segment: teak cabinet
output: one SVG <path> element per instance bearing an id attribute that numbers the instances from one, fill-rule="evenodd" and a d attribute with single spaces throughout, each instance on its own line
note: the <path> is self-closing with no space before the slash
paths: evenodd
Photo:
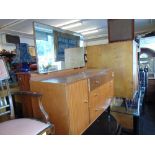
<path id="1" fill-rule="evenodd" d="M 98 116 L 102 114 L 109 105 L 111 103 L 106 101 L 113 96 L 113 75 L 112 71 L 100 69 L 100 70 L 91 69 L 89 70 L 86 69 L 76 73 L 72 73 L 65 75 L 60 75 L 56 77 L 49 77 L 44 79 L 40 79 L 35 81 L 31 80 L 30 82 L 31 90 L 39 92 L 43 94 L 43 101 L 44 107 L 48 114 L 51 122 L 55 125 L 56 134 L 82 134 L 89 126 L 92 122 L 96 120 Z M 35 107 L 32 108 L 35 114 Z"/>
<path id="2" fill-rule="evenodd" d="M 113 70 L 115 75 L 114 78 L 114 96 L 132 99 L 134 95 L 135 91 L 137 91 L 138 87 L 138 69 L 137 46 L 136 42 L 132 41 L 123 41 L 119 42 L 106 44 L 101 45 L 89 46 L 86 48 L 87 52 L 87 68 L 109 68 Z"/>

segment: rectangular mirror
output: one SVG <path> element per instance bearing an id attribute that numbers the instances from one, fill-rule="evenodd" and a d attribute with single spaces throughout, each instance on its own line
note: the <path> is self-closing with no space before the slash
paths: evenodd
<path id="1" fill-rule="evenodd" d="M 41 73 L 45 73 L 60 70 L 73 68 L 85 66 L 83 63 L 79 65 L 78 62 L 81 63 L 79 62 L 84 62 L 84 46 L 83 36 L 80 35 L 80 34 L 65 30 L 64 30 L 47 25 L 35 22 L 33 24 L 34 36 L 36 52 L 37 60 L 38 72 Z M 72 48 L 79 48 L 79 55 L 82 54 L 83 56 L 78 56 L 77 58 L 83 59 L 73 64 L 73 67 L 71 64 L 66 67 L 65 64 L 65 59 L 69 59 L 67 58 L 65 58 L 65 50 Z M 73 58 L 75 61 L 75 57 Z M 75 55 L 74 53 L 73 56 L 75 56 Z M 75 51 L 74 49 L 73 53 Z M 83 50 L 83 52 L 80 51 Z M 76 52 L 78 51 L 77 49 Z M 77 57 L 77 52 L 76 54 Z M 66 56 L 68 55 L 67 53 Z M 76 65 L 77 63 L 77 67 Z"/>

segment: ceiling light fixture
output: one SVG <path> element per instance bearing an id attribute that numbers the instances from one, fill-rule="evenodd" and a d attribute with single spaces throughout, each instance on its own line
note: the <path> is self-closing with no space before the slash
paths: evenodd
<path id="1" fill-rule="evenodd" d="M 83 32 L 82 35 L 86 35 L 96 33 L 100 31 L 98 30 L 93 30 L 91 31 Z"/>
<path id="2" fill-rule="evenodd" d="M 67 29 L 77 27 L 82 25 L 82 23 L 80 22 L 77 23 L 68 25 L 62 27 L 62 29 Z"/>
<path id="3" fill-rule="evenodd" d="M 70 24 L 80 21 L 81 20 L 71 20 L 57 25 L 55 25 L 55 27 L 59 27 Z"/>
<path id="4" fill-rule="evenodd" d="M 93 28 L 85 29 L 77 31 L 77 33 L 81 33 L 89 31 L 96 30 L 98 28 L 96 27 Z"/>

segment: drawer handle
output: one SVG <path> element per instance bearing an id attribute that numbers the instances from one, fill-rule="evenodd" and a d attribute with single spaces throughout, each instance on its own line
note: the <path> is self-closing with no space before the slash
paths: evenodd
<path id="1" fill-rule="evenodd" d="M 99 81 L 95 81 L 96 85 L 97 84 L 101 83 Z"/>
<path id="2" fill-rule="evenodd" d="M 95 93 L 94 96 L 98 96 L 99 95 Z"/>
<path id="3" fill-rule="evenodd" d="M 88 100 L 84 100 L 84 103 L 88 103 Z"/>
<path id="4" fill-rule="evenodd" d="M 95 111 L 100 111 L 106 109 L 103 107 L 99 108 L 96 108 Z"/>

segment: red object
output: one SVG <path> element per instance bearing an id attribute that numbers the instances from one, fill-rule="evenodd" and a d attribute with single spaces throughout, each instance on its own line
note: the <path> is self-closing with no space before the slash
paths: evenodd
<path id="1" fill-rule="evenodd" d="M 30 70 L 37 70 L 37 64 L 31 64 L 30 66 Z"/>

